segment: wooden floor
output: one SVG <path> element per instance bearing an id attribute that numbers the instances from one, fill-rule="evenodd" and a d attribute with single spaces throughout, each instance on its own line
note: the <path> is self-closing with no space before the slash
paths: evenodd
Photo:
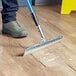
<path id="1" fill-rule="evenodd" d="M 58 43 L 54 45 L 47 47 L 49 48 L 42 49 L 37 52 L 35 52 L 31 55 L 30 55 L 23 57 L 19 55 L 24 52 L 24 48 L 25 48 L 36 43 L 40 40 L 40 37 L 35 27 L 31 17 L 29 13 L 28 12 L 27 8 L 22 8 L 18 11 L 17 16 L 18 21 L 29 33 L 28 37 L 21 39 L 15 39 L 8 36 L 2 35 L 1 31 L 2 27 L 3 26 L 0 26 L 0 76 L 76 76 L 76 12 L 74 12 L 69 15 L 62 15 L 59 13 L 60 9 L 59 6 L 45 6 L 41 7 L 34 7 L 35 10 L 38 17 L 40 23 L 47 38 L 48 39 L 55 37 L 59 35 L 63 35 L 64 37 L 64 38 L 61 43 Z M 1 23 L 1 18 L 0 20 L 0 25 L 3 25 Z M 1 17 L 1 14 L 0 16 Z"/>

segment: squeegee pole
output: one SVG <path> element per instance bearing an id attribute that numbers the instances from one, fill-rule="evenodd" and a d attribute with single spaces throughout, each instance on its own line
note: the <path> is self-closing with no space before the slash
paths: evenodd
<path id="1" fill-rule="evenodd" d="M 37 28 L 39 33 L 40 33 L 41 37 L 41 39 L 45 39 L 44 40 L 46 39 L 44 35 L 40 25 L 39 24 L 38 20 L 36 16 L 32 6 L 29 0 L 25 0 L 26 4 L 31 15 Z"/>

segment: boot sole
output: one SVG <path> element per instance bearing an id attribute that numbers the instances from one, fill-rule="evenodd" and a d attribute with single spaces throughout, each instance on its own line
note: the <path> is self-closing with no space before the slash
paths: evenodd
<path id="1" fill-rule="evenodd" d="M 7 29 L 8 32 L 2 30 L 2 34 L 10 36 L 14 38 L 23 38 L 28 36 L 22 35 L 24 36 L 19 36 L 11 35 Z"/>

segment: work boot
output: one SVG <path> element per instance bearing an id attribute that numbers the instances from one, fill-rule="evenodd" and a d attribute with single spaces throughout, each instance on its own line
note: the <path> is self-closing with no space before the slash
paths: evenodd
<path id="1" fill-rule="evenodd" d="M 3 23 L 2 33 L 5 34 L 9 35 L 15 38 L 22 38 L 27 36 L 28 35 L 27 31 L 22 28 L 16 21 L 11 21 L 13 22 Z"/>

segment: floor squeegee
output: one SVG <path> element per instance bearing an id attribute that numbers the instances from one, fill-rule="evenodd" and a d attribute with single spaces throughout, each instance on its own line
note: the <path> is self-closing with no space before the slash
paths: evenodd
<path id="1" fill-rule="evenodd" d="M 37 16 L 36 16 L 32 6 L 29 0 L 25 0 L 26 4 L 31 15 L 34 21 L 39 33 L 41 37 L 41 38 L 40 42 L 34 45 L 30 46 L 26 48 L 25 48 L 23 56 L 27 55 L 39 50 L 40 49 L 41 49 L 54 44 L 60 42 L 63 38 L 62 34 L 61 36 L 58 36 L 52 39 L 48 40 L 46 39 L 44 35 L 40 25 L 38 21 Z"/>

